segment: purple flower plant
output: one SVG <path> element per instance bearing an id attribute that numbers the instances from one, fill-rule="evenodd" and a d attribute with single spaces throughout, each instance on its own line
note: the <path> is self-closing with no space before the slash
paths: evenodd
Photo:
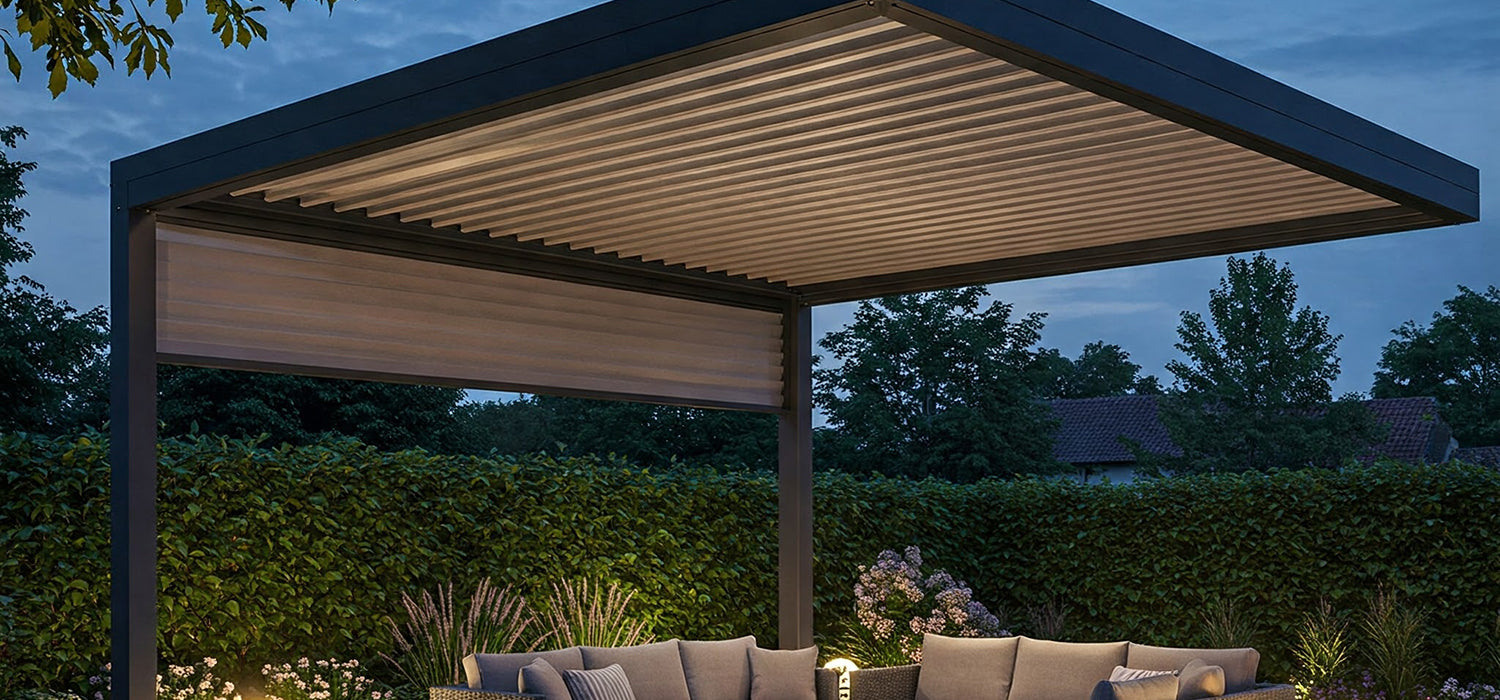
<path id="1" fill-rule="evenodd" d="M 1354 681 L 1339 680 L 1328 686 L 1302 689 L 1300 700 L 1387 700 L 1388 694 L 1379 688 L 1372 674 L 1367 671 Z M 1418 688 L 1415 697 L 1425 700 L 1500 700 L 1500 689 L 1488 684 L 1475 683 L 1463 684 L 1455 678 L 1448 678 L 1437 690 Z"/>
<path id="2" fill-rule="evenodd" d="M 920 662 L 921 638 L 926 633 L 965 637 L 1009 636 L 997 617 L 981 603 L 973 599 L 973 593 L 966 583 L 941 570 L 924 577 L 920 548 L 909 545 L 901 555 L 892 550 L 882 551 L 872 566 L 861 566 L 855 589 L 857 619 L 877 644 L 899 648 L 901 653 L 914 662 Z"/>

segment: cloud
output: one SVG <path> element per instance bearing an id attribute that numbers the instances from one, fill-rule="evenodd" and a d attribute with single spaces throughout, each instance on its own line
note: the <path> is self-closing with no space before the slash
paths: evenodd
<path id="1" fill-rule="evenodd" d="M 1364 33 L 1339 33 L 1272 45 L 1249 52 L 1242 57 L 1249 65 L 1268 70 L 1281 70 L 1312 75 L 1382 75 L 1449 73 L 1500 73 L 1500 10 L 1489 16 L 1473 17 L 1406 27 L 1392 31 Z"/>

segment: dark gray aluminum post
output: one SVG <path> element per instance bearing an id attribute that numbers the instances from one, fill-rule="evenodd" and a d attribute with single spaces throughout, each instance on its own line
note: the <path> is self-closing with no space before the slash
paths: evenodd
<path id="1" fill-rule="evenodd" d="M 798 649 L 813 646 L 813 531 L 811 361 L 811 308 L 793 303 L 784 314 L 783 363 L 783 408 L 779 422 L 779 646 L 784 649 Z"/>
<path id="2" fill-rule="evenodd" d="M 156 337 L 155 216 L 149 212 L 130 210 L 125 202 L 125 184 L 117 177 L 112 186 L 111 239 L 111 606 L 112 615 L 111 656 L 114 696 L 126 700 L 152 700 L 155 696 L 156 664 Z"/>

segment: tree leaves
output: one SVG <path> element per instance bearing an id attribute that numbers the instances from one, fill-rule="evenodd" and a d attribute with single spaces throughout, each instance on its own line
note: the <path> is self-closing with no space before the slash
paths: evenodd
<path id="1" fill-rule="evenodd" d="M 1383 437 L 1384 429 L 1353 396 L 1332 402 L 1332 381 L 1339 375 L 1339 360 L 1335 353 L 1341 337 L 1328 333 L 1328 317 L 1308 307 L 1296 308 L 1296 286 L 1291 268 L 1260 253 L 1250 259 L 1228 258 L 1226 275 L 1209 297 L 1209 322 L 1195 312 L 1182 312 L 1176 347 L 1186 359 L 1169 361 L 1166 368 L 1177 378 L 1173 393 L 1160 403 L 1160 419 L 1183 454 L 1177 457 L 1134 452 L 1148 470 L 1165 468 L 1176 472 L 1265 470 L 1314 466 L 1333 467 L 1359 456 Z"/>
<path id="2" fill-rule="evenodd" d="M 1053 420 L 1047 406 L 1036 401 L 1029 376 L 1044 317 L 1036 313 L 1012 322 L 1010 305 L 995 301 L 981 308 L 986 291 L 982 286 L 861 301 L 850 325 L 827 334 L 818 346 L 832 353 L 836 364 L 815 371 L 814 402 L 827 418 L 831 430 L 824 433 L 822 444 L 841 459 L 834 467 L 850 471 L 971 481 L 984 477 L 1054 472 L 1062 467 L 1052 459 Z"/>
<path id="3" fill-rule="evenodd" d="M 1464 446 L 1500 445 L 1500 288 L 1491 285 L 1484 293 L 1460 285 L 1458 294 L 1443 303 L 1443 310 L 1434 313 L 1431 325 L 1421 326 L 1409 321 L 1393 331 L 1395 337 L 1383 348 L 1373 388 L 1375 397 L 1433 396 L 1437 398 L 1443 418 L 1454 430 L 1454 436 Z"/>
<path id="4" fill-rule="evenodd" d="M 16 36 L 27 38 L 33 52 L 45 50 L 45 70 L 49 73 L 48 88 L 54 98 L 62 94 L 73 80 L 94 85 L 100 72 L 96 56 L 111 66 L 115 65 L 112 48 L 124 48 L 127 75 L 140 70 L 149 79 L 159 67 L 169 77 L 171 73 L 169 50 L 175 42 L 161 20 L 142 12 L 140 3 L 131 3 L 131 18 L 127 22 L 125 7 L 117 0 L 0 0 L 0 9 L 16 8 Z M 238 0 L 204 0 L 204 11 L 212 19 L 211 30 L 226 48 L 234 43 L 247 48 L 255 39 L 266 40 L 268 29 L 253 16 L 265 10 L 259 5 L 246 6 Z M 160 8 L 166 24 L 174 24 L 186 9 L 182 0 L 144 0 L 147 9 Z M 8 70 L 19 81 L 23 68 L 22 60 L 6 40 L 3 46 Z M 337 0 L 306 0 L 332 10 Z M 281 0 L 281 4 L 290 11 L 296 0 Z"/>

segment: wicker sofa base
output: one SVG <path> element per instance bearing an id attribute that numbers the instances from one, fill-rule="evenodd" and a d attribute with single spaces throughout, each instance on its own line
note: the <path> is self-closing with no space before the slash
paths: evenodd
<path id="1" fill-rule="evenodd" d="M 860 669 L 850 673 L 850 700 L 915 700 L 921 665 L 905 665 L 892 667 Z M 1296 700 L 1295 688 L 1290 685 L 1262 684 L 1249 690 L 1224 695 L 1212 700 Z"/>

